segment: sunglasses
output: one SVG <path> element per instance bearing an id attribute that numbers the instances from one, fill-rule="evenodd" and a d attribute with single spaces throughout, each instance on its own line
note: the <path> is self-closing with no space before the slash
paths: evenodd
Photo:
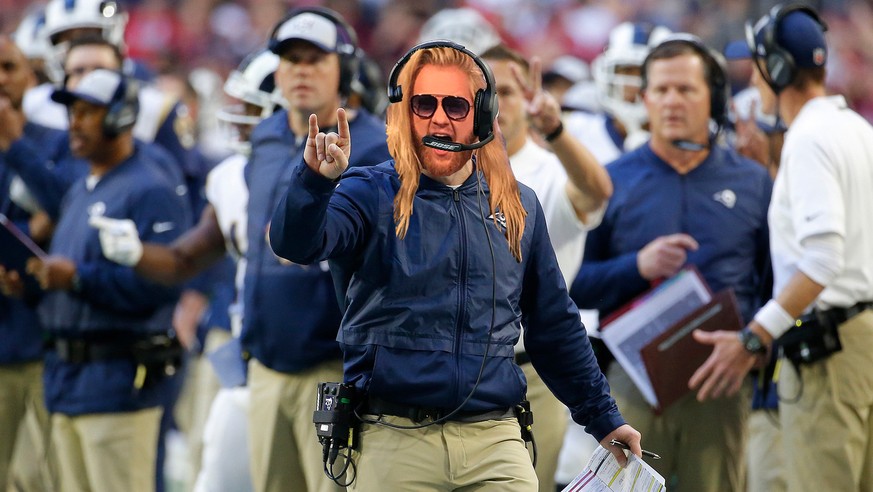
<path id="1" fill-rule="evenodd" d="M 453 96 L 437 96 L 428 94 L 414 95 L 410 100 L 412 110 L 414 114 L 422 118 L 431 118 L 434 114 L 440 100 L 443 109 L 448 118 L 452 120 L 463 120 L 469 114 L 470 108 L 470 102 L 461 97 Z"/>

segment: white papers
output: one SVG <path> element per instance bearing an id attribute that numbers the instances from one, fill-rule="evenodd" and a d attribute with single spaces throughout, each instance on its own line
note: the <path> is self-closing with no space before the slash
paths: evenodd
<path id="1" fill-rule="evenodd" d="M 640 353 L 641 349 L 663 332 L 699 307 L 709 302 L 712 297 L 704 281 L 694 269 L 684 269 L 677 274 L 633 302 L 625 312 L 601 327 L 601 338 L 638 388 L 647 402 L 654 408 L 659 405 Z"/>
<path id="2" fill-rule="evenodd" d="M 646 463 L 631 453 L 628 457 L 628 463 L 625 468 L 621 468 L 613 454 L 602 447 L 598 447 L 585 468 L 562 492 L 635 492 L 639 491 L 652 492 L 666 492 L 665 479 Z"/>

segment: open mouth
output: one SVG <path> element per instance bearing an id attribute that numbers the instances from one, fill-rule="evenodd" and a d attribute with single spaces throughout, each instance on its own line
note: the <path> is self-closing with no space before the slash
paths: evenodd
<path id="1" fill-rule="evenodd" d="M 435 139 L 438 140 L 446 142 L 452 142 L 451 137 L 447 134 L 437 133 L 435 134 L 431 134 L 430 136 Z"/>

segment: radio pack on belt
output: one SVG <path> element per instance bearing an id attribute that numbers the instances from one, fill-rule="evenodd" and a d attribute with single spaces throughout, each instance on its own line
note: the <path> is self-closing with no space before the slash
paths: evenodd
<path id="1" fill-rule="evenodd" d="M 796 326 L 790 329 L 775 342 L 780 354 L 789 360 L 797 367 L 804 364 L 810 364 L 825 358 L 843 349 L 839 338 L 838 329 L 839 324 L 816 309 L 812 313 L 804 316 L 797 322 Z"/>
<path id="2" fill-rule="evenodd" d="M 340 473 L 334 473 L 332 468 L 341 449 L 356 449 L 358 442 L 358 433 L 360 421 L 354 413 L 359 401 L 358 391 L 352 384 L 331 382 L 318 382 L 316 408 L 313 414 L 313 421 L 316 427 L 316 433 L 323 448 L 323 454 L 324 470 L 328 477 L 338 483 L 346 471 L 351 457 L 347 456 L 346 464 Z M 339 485 L 348 485 L 351 481 Z"/>

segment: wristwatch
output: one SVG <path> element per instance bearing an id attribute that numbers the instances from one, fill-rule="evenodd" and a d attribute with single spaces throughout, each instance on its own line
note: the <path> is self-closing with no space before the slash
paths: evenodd
<path id="1" fill-rule="evenodd" d="M 747 326 L 739 332 L 739 339 L 745 350 L 754 355 L 761 355 L 766 354 L 768 348 L 761 338 Z"/>

